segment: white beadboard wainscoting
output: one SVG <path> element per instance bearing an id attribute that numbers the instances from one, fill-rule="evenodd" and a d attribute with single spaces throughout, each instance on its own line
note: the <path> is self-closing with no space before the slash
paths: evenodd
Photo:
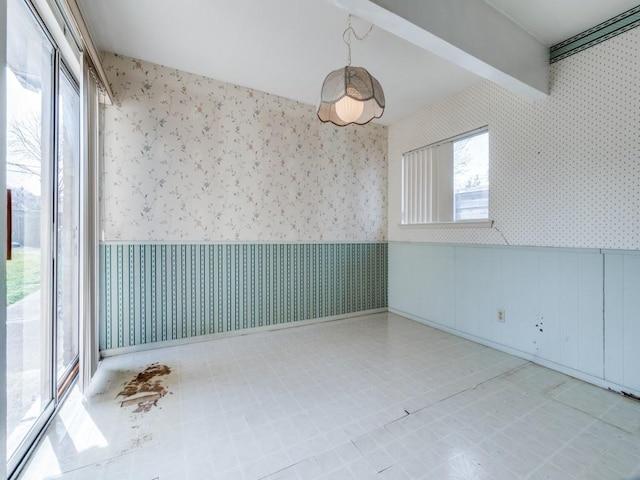
<path id="1" fill-rule="evenodd" d="M 390 242 L 389 247 L 389 310 L 447 331 L 522 357 L 604 387 L 640 395 L 640 350 L 636 347 L 640 342 L 640 257 L 639 252 L 532 247 L 486 246 Z M 498 321 L 497 310 L 505 310 L 505 322 Z"/>
<path id="2" fill-rule="evenodd" d="M 604 350 L 605 354 L 604 365 L 606 378 L 619 384 L 640 389 L 640 252 L 605 251 L 605 315 Z"/>

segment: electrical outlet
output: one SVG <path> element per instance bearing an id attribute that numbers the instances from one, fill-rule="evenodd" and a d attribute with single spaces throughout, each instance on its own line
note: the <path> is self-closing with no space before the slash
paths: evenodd
<path id="1" fill-rule="evenodd" d="M 504 309 L 498 309 L 497 312 L 497 321 L 501 322 L 505 322 L 506 320 L 506 314 Z"/>

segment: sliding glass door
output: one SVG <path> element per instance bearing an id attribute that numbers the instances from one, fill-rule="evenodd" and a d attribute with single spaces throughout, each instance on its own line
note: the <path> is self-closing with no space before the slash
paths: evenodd
<path id="1" fill-rule="evenodd" d="M 10 241 L 7 246 L 7 423 L 7 457 L 13 464 L 28 445 L 32 433 L 40 428 L 53 408 L 53 382 L 50 358 L 52 351 L 50 339 L 54 330 L 50 315 L 52 275 L 50 256 L 52 241 L 52 230 L 49 213 L 52 209 L 53 108 L 54 64 L 55 50 L 27 7 L 18 0 L 9 0 L 8 5 L 7 134 L 7 200 L 10 207 Z"/>
<path id="2" fill-rule="evenodd" d="M 7 178 L 8 232 L 6 272 L 7 298 L 7 383 L 6 396 L 7 406 L 6 431 L 8 468 L 9 474 L 19 463 L 53 412 L 58 399 L 77 371 L 78 353 L 78 242 L 79 220 L 79 96 L 76 82 L 64 66 L 55 46 L 30 7 L 22 0 L 7 0 L 7 155 L 6 172 Z"/>

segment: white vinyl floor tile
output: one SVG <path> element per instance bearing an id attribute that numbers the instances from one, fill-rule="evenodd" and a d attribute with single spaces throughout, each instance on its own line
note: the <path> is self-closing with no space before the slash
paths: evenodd
<path id="1" fill-rule="evenodd" d="M 62 407 L 20 479 L 25 480 L 186 480 L 280 480 L 525 479 L 640 479 L 640 403 L 526 361 L 391 314 L 377 314 L 344 320 L 227 338 L 106 358 L 84 399 L 75 389 Z M 137 397 L 119 396 L 127 384 L 152 365 L 166 365 L 171 373 L 149 378 Z M 165 388 L 166 395 L 148 400 L 148 389 Z"/>

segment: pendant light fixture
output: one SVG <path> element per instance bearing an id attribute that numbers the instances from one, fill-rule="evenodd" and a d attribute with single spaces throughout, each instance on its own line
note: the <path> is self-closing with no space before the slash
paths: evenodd
<path id="1" fill-rule="evenodd" d="M 364 40 L 372 30 L 373 24 L 369 29 L 366 34 L 361 37 L 357 35 L 351 24 L 351 15 L 348 16 L 348 28 L 343 32 L 343 40 L 346 44 L 348 49 L 348 59 L 347 66 L 329 73 L 323 83 L 317 114 L 319 119 L 324 122 L 330 122 L 342 127 L 353 123 L 363 125 L 375 118 L 380 118 L 384 112 L 385 104 L 384 93 L 380 84 L 365 68 L 351 66 L 351 35 L 360 40 Z"/>

